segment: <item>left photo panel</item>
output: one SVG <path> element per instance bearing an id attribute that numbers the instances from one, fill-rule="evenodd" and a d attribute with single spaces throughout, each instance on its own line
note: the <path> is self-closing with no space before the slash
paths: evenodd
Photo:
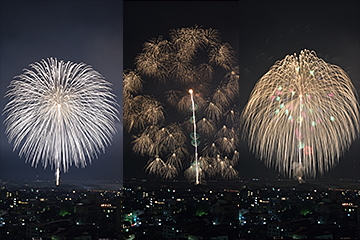
<path id="1" fill-rule="evenodd" d="M 118 238 L 121 231 L 120 221 L 114 221 L 121 216 L 116 210 L 121 204 L 121 195 L 123 172 L 123 126 L 122 114 L 123 96 L 122 83 L 123 61 L 123 1 L 1 1 L 0 6 L 0 105 L 1 109 L 0 140 L 0 203 L 1 207 L 0 222 L 0 239 L 15 239 L 13 237 L 53 239 L 71 239 L 90 236 Z M 119 223 L 110 225 L 106 222 L 110 221 Z M 54 229 L 66 229 L 56 233 Z"/>

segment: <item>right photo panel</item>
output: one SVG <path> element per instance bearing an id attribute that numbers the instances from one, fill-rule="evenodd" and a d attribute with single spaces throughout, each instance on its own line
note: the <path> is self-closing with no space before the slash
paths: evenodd
<path id="1" fill-rule="evenodd" d="M 239 188 L 238 211 L 239 229 L 237 239 L 323 239 L 360 238 L 359 188 L 360 184 L 359 98 L 360 86 L 360 30 L 359 2 L 348 1 L 240 1 L 239 73 L 240 131 Z"/>

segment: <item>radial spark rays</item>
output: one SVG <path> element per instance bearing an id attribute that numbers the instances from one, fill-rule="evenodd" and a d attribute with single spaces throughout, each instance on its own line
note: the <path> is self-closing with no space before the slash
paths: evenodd
<path id="1" fill-rule="evenodd" d="M 115 96 L 112 92 L 110 83 L 106 81 L 102 75 L 84 63 L 77 63 L 58 61 L 55 57 L 30 64 L 30 69 L 24 69 L 22 74 L 11 81 L 6 97 L 10 100 L 3 110 L 7 116 L 5 122 L 8 141 L 14 143 L 14 150 L 20 148 L 19 155 L 24 155 L 27 161 L 31 162 L 32 166 L 36 166 L 40 160 L 45 168 L 49 165 L 55 168 L 58 179 L 60 169 L 66 172 L 71 165 L 85 167 L 87 163 L 86 158 L 89 162 L 101 152 L 105 152 L 105 147 L 111 142 L 112 136 L 116 131 L 114 122 L 118 119 Z"/>
<path id="2" fill-rule="evenodd" d="M 244 136 L 247 136 L 251 150 L 269 166 L 274 166 L 283 174 L 296 177 L 300 179 L 304 176 L 314 177 L 317 172 L 323 173 L 335 165 L 340 157 L 349 147 L 359 133 L 359 107 L 355 90 L 347 74 L 339 67 L 328 63 L 317 57 L 314 51 L 303 50 L 298 57 L 294 54 L 286 56 L 283 60 L 277 61 L 263 77 L 258 81 L 242 114 L 242 119 L 244 131 Z"/>
<path id="3" fill-rule="evenodd" d="M 206 176 L 227 178 L 236 176 L 237 172 L 234 167 L 237 163 L 237 143 L 229 132 L 221 130 L 224 125 L 231 129 L 239 127 L 238 118 L 239 114 L 235 105 L 238 94 L 238 67 L 236 63 L 234 52 L 229 44 L 221 42 L 220 34 L 217 30 L 194 27 L 170 30 L 170 41 L 162 37 L 151 39 L 143 45 L 143 50 L 138 55 L 135 60 L 136 69 L 124 71 L 124 121 L 127 131 L 133 133 L 133 150 L 135 154 L 149 156 L 149 162 L 145 169 L 151 173 L 166 178 L 174 178 L 183 168 L 187 168 L 185 175 L 194 180 L 197 175 L 196 183 L 203 181 Z M 200 151 L 194 155 L 194 147 Z M 188 90 L 192 88 L 192 95 L 189 94 Z M 198 130 L 194 134 L 194 125 Z M 208 147 L 213 143 L 217 144 L 213 147 Z M 196 117 L 192 112 L 196 110 Z M 226 167 L 230 171 L 224 171 Z M 146 84 L 146 89 L 142 86 Z"/>

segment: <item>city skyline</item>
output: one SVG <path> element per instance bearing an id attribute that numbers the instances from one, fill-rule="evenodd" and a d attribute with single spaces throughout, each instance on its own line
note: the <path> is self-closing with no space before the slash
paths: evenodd
<path id="1" fill-rule="evenodd" d="M 301 50 L 315 51 L 318 57 L 341 68 L 347 73 L 359 97 L 360 93 L 360 1 L 299 1 L 139 1 L 107 0 L 82 1 L 40 0 L 30 1 L 0 1 L 0 107 L 2 112 L 9 99 L 4 97 L 11 81 L 32 63 L 53 57 L 61 60 L 88 64 L 110 82 L 118 104 L 119 118 L 111 144 L 84 168 L 76 168 L 73 164 L 66 173 L 61 172 L 59 187 L 55 183 L 54 169 L 47 167 L 44 171 L 41 160 L 36 168 L 25 162 L 25 157 L 19 157 L 19 150 L 13 151 L 13 142 L 9 143 L 5 133 L 6 114 L 0 115 L 0 238 L 26 239 L 30 238 L 54 239 L 161 239 L 225 239 L 229 240 L 283 238 L 360 238 L 360 135 L 330 170 L 301 182 L 294 178 L 283 175 L 273 166 L 267 168 L 266 161 L 256 158 L 245 139 L 241 138 L 241 126 L 231 119 L 228 126 L 222 127 L 231 117 L 217 117 L 217 131 L 237 139 L 236 148 L 223 148 L 225 158 L 232 153 L 231 164 L 235 163 L 238 178 L 230 179 L 224 175 L 208 176 L 199 184 L 186 178 L 184 173 L 194 155 L 194 145 L 198 147 L 198 131 L 194 131 L 192 117 L 210 118 L 205 111 L 194 111 L 196 101 L 210 104 L 221 85 L 229 79 L 238 77 L 239 95 L 224 98 L 223 112 L 234 113 L 230 108 L 236 105 L 239 115 L 243 111 L 258 80 L 287 55 L 300 54 Z M 171 157 L 166 144 L 157 149 L 145 140 L 134 152 L 132 142 L 141 132 L 128 132 L 123 121 L 123 102 L 138 96 L 160 102 L 170 110 L 165 113 L 166 122 L 154 127 L 156 134 L 167 129 L 173 130 L 180 126 L 189 157 L 175 163 L 188 163 L 171 179 L 151 174 L 145 170 L 154 151 L 159 151 L 165 157 Z M 166 43 L 165 59 L 197 59 L 189 62 L 196 74 L 174 74 L 172 63 L 149 57 L 157 63 L 164 63 L 166 73 L 142 73 L 146 81 L 155 76 L 160 77 L 151 83 L 123 86 L 123 74 L 138 68 L 140 54 L 156 55 L 157 42 Z M 194 38 L 202 35 L 202 46 L 188 55 L 177 51 L 186 41 L 176 45 L 171 39 L 175 31 L 179 34 L 195 30 Z M 217 43 L 231 45 L 238 67 L 219 66 L 211 56 Z M 201 133 L 200 140 L 205 147 L 214 146 L 204 144 L 210 137 L 218 145 L 225 136 L 212 131 Z M 205 80 L 205 86 L 195 86 L 189 93 L 187 87 L 200 79 L 199 74 L 215 71 L 214 81 Z M 222 160 L 215 151 L 199 151 L 213 161 Z M 178 91 L 184 95 L 173 94 L 169 102 L 165 92 Z M 164 133 L 147 138 L 157 139 L 160 146 Z M 136 121 L 139 115 L 133 114 L 131 124 L 140 124 Z M 150 109 L 151 103 L 134 109 Z M 196 89 L 204 90 L 201 97 L 196 96 Z M 178 82 L 174 90 L 169 81 Z M 202 71 L 201 63 L 211 70 Z M 155 52 L 148 51 L 150 46 L 154 46 Z M 185 99 L 178 110 L 180 99 Z M 181 116 L 180 111 L 189 113 Z"/>

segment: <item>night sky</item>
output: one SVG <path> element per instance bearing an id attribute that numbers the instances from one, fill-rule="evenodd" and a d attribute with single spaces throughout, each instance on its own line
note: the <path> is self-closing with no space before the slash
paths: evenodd
<path id="1" fill-rule="evenodd" d="M 264 75 L 275 62 L 282 59 L 289 54 L 298 53 L 303 49 L 315 50 L 319 56 L 327 62 L 339 65 L 348 73 L 359 94 L 360 90 L 360 1 L 218 1 L 200 2 L 186 1 L 179 2 L 171 1 L 148 2 L 134 1 L 60 1 L 1 1 L 0 38 L 0 106 L 2 111 L 8 99 L 3 98 L 7 87 L 14 76 L 21 74 L 23 68 L 27 68 L 30 63 L 49 57 L 55 57 L 66 61 L 83 62 L 91 65 L 113 84 L 113 91 L 118 96 L 117 101 L 122 107 L 122 69 L 134 69 L 134 59 L 141 50 L 144 42 L 160 35 L 168 38 L 169 29 L 198 26 L 220 30 L 223 42 L 228 42 L 236 50 L 240 68 L 240 112 L 246 103 L 252 89 L 259 78 Z M 149 177 L 143 169 L 147 160 L 131 154 L 129 134 L 124 134 L 124 146 L 122 139 L 122 108 L 119 107 L 121 121 L 117 126 L 118 131 L 111 146 L 107 147 L 106 153 L 102 154 L 84 169 L 70 168 L 68 173 L 60 175 L 62 179 L 120 179 L 124 170 L 124 177 Z M 53 171 L 49 168 L 44 170 L 41 165 L 34 169 L 22 158 L 18 158 L 18 151 L 13 152 L 4 133 L 5 129 L 3 122 L 6 116 L 1 116 L 0 133 L 0 179 L 49 179 L 54 179 Z M 338 178 L 360 178 L 360 141 L 358 138 L 341 159 L 339 164 L 323 176 Z M 277 177 L 277 171 L 265 167 L 264 163 L 254 158 L 253 154 L 249 152 L 246 142 L 242 141 L 240 147 L 241 158 L 238 166 L 240 177 L 260 178 Z M 122 169 L 122 157 L 124 153 L 124 169 Z"/>
<path id="2" fill-rule="evenodd" d="M 236 51 L 239 58 L 240 76 L 240 112 L 248 100 L 251 91 L 258 79 L 262 77 L 277 60 L 283 59 L 286 55 L 295 53 L 299 54 L 302 49 L 314 50 L 319 57 L 330 63 L 338 65 L 348 73 L 359 95 L 360 89 L 360 37 L 359 14 L 360 6 L 358 1 L 243 1 L 237 2 L 229 1 L 191 2 L 193 1 L 176 2 L 172 1 L 140 2 L 124 1 L 124 69 L 133 69 L 135 56 L 141 52 L 142 45 L 145 41 L 161 35 L 168 39 L 169 30 L 175 28 L 199 26 L 218 29 L 221 33 L 223 42 L 228 42 Z M 278 174 L 275 170 L 266 168 L 264 163 L 254 158 L 253 154 L 249 152 L 246 142 L 240 141 L 240 149 L 239 176 L 245 178 L 275 178 Z M 347 178 L 360 179 L 360 142 L 358 138 L 340 160 L 339 164 L 322 177 Z M 131 137 L 124 132 L 124 177 L 146 178 L 150 176 L 143 169 L 148 159 L 132 155 L 130 148 Z"/>
<path id="3" fill-rule="evenodd" d="M 281 60 L 287 55 L 295 53 L 299 54 L 302 49 L 314 50 L 319 57 L 332 64 L 338 65 L 348 73 L 359 95 L 360 92 L 360 17 L 359 13 L 360 7 L 359 1 L 240 1 L 240 11 L 239 15 L 240 25 L 240 51 L 239 55 L 240 73 L 240 109 L 245 105 L 257 80 L 262 77 L 277 60 Z M 322 177 L 347 178 L 360 179 L 360 142 L 358 138 L 340 160 L 339 164 Z M 273 176 L 277 173 L 264 167 L 263 163 L 249 156 L 240 163 L 240 176 L 256 177 L 265 176 Z M 240 152 L 246 154 L 246 143 L 242 142 Z"/>
<path id="4" fill-rule="evenodd" d="M 222 1 L 201 1 L 197 2 L 189 1 L 158 1 L 150 2 L 124 1 L 124 69 L 134 69 L 134 60 L 137 54 L 141 52 L 143 43 L 152 38 L 156 38 L 161 35 L 165 39 L 169 39 L 169 34 L 170 30 L 178 28 L 200 26 L 205 29 L 210 28 L 216 29 L 220 31 L 223 42 L 227 42 L 233 47 L 236 52 L 238 58 L 239 48 L 239 3 L 235 1 L 224 2 Z M 130 144 L 131 138 L 124 130 L 124 177 L 151 178 L 144 170 L 149 157 L 139 157 L 131 153 Z M 181 171 L 178 178 L 183 179 L 183 171 Z M 156 87 L 161 89 L 161 85 Z"/>
<path id="5" fill-rule="evenodd" d="M 22 69 L 27 68 L 29 64 L 50 57 L 55 57 L 59 60 L 78 62 L 83 62 L 90 65 L 104 76 L 106 80 L 112 83 L 113 91 L 117 96 L 117 101 L 119 105 L 119 117 L 121 121 L 116 123 L 117 132 L 113 139 L 112 145 L 106 148 L 105 153 L 101 153 L 98 158 L 85 168 L 77 168 L 73 165 L 66 174 L 61 173 L 61 180 L 92 179 L 90 180 L 104 179 L 109 180 L 122 179 L 122 60 L 122 36 L 123 31 L 122 17 L 123 7 L 121 1 L 1 1 L 1 24 L 0 33 L 1 39 L 0 43 L 1 51 L 0 61 L 1 65 L 0 72 L 0 106 L 2 110 L 9 99 L 4 97 L 8 86 L 13 77 L 22 73 Z M 30 163 L 25 163 L 25 157 L 19 158 L 18 151 L 12 152 L 12 144 L 9 144 L 5 135 L 5 127 L 3 123 L 6 116 L 2 115 L 0 129 L 0 179 L 4 180 L 11 179 L 26 179 L 30 180 L 39 179 L 54 179 L 54 171 L 48 167 L 45 171 L 40 162 L 36 169 L 32 167 Z"/>

